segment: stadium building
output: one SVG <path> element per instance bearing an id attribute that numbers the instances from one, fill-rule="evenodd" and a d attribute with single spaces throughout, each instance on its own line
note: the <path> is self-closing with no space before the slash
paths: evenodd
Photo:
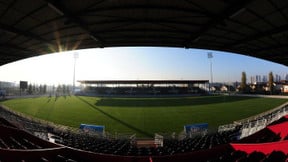
<path id="1" fill-rule="evenodd" d="M 105 80 L 99 81 L 83 80 L 79 81 L 84 89 L 82 90 L 82 94 L 93 95 L 194 95 L 198 94 L 198 95 L 206 93 L 205 89 L 210 81 L 206 80 Z"/>

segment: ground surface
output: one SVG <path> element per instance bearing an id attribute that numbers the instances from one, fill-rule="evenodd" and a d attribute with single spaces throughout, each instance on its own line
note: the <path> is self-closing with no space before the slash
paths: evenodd
<path id="1" fill-rule="evenodd" d="M 81 123 L 101 125 L 105 125 L 106 131 L 113 133 L 136 133 L 138 137 L 153 137 L 155 132 L 162 133 L 160 132 L 170 133 L 174 132 L 178 133 L 182 131 L 184 125 L 196 123 L 208 123 L 210 129 L 216 129 L 220 125 L 226 124 L 266 111 L 282 104 L 288 100 L 286 99 L 263 98 L 232 96 L 216 96 L 194 97 L 164 98 L 105 98 L 93 97 L 71 96 L 57 98 L 53 97 L 25 98 L 8 100 L 0 102 L 12 109 L 35 117 L 61 124 L 77 128 Z"/>

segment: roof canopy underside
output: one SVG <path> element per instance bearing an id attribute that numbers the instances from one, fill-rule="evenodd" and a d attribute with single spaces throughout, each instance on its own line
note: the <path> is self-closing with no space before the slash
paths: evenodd
<path id="1" fill-rule="evenodd" d="M 252 56 L 288 65 L 288 0 L 179 0 L 175 1 L 159 0 L 88 0 L 82 1 L 60 0 L 0 0 L 0 65 L 28 57 L 44 54 L 78 49 L 129 46 L 155 46 L 208 49 L 226 51 Z"/>

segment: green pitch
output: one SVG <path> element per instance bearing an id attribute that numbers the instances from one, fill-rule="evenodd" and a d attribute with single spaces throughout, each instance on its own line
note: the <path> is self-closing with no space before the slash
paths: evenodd
<path id="1" fill-rule="evenodd" d="M 113 134 L 116 132 L 121 133 L 136 133 L 138 137 L 153 137 L 155 133 L 170 133 L 174 132 L 178 133 L 182 131 L 184 125 L 196 123 L 208 123 L 210 129 L 216 129 L 220 125 L 226 124 L 266 111 L 282 104 L 288 100 L 286 99 L 257 98 L 247 97 L 223 96 L 188 97 L 170 98 L 103 98 L 95 97 L 70 96 L 66 97 L 59 97 L 58 99 L 45 97 L 7 100 L 0 103 L 5 105 L 12 109 L 29 115 L 56 123 L 78 128 L 81 123 L 100 125 L 105 125 L 107 131 Z"/>

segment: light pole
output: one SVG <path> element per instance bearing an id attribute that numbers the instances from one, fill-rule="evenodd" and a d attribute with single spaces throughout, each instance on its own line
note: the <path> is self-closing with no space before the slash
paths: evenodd
<path id="1" fill-rule="evenodd" d="M 74 65 L 73 78 L 73 89 L 72 90 L 74 95 L 75 91 L 75 75 L 76 65 L 76 61 L 79 56 L 77 52 L 75 52 L 74 55 Z"/>
<path id="2" fill-rule="evenodd" d="M 209 91 L 211 91 L 211 84 L 213 84 L 213 75 L 212 64 L 212 60 L 213 56 L 212 52 L 208 52 L 207 54 L 208 58 L 210 61 L 210 82 L 212 83 L 209 83 Z"/>

